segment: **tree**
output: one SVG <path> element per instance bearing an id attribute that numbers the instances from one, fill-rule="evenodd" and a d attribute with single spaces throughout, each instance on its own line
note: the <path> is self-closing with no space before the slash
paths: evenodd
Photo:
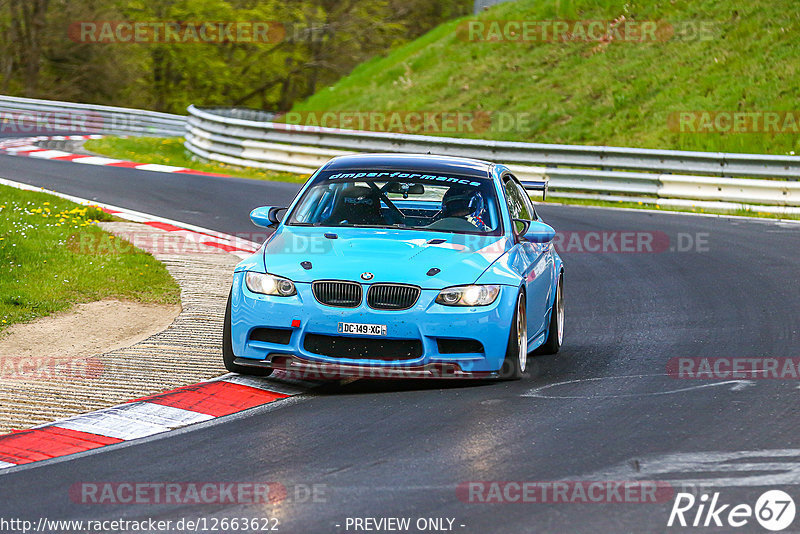
<path id="1" fill-rule="evenodd" d="M 422 34 L 448 18 L 469 12 L 469 0 L 296 0 L 289 2 L 274 0 L 0 0 L 0 38 L 6 47 L 0 55 L 0 92 L 20 95 L 145 108 L 182 113 L 189 104 L 254 107 L 272 111 L 288 110 L 295 102 L 338 80 L 360 63 Z M 267 21 L 272 29 L 285 29 L 285 33 L 271 33 L 268 42 L 229 41 L 213 42 L 112 42 L 75 37 L 68 29 L 85 22 L 100 24 L 104 21 L 155 22 L 178 25 L 223 22 Z"/>
<path id="2" fill-rule="evenodd" d="M 18 66 L 21 74 L 22 92 L 27 96 L 36 96 L 39 89 L 39 81 L 42 56 L 42 43 L 46 28 L 46 20 L 49 0 L 8 0 L 6 21 L 11 21 L 6 30 L 10 47 L 11 66 Z"/>

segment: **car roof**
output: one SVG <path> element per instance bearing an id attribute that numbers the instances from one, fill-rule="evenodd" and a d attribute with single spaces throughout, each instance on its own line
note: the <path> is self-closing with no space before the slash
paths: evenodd
<path id="1" fill-rule="evenodd" d="M 326 164 L 323 170 L 327 171 L 342 170 L 362 170 L 375 169 L 401 171 L 425 172 L 454 174 L 479 178 L 491 178 L 493 163 L 475 159 L 423 154 L 356 154 L 336 157 Z"/>

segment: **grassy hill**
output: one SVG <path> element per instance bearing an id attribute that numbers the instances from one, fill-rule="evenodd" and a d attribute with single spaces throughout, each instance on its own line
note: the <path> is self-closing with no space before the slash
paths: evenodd
<path id="1" fill-rule="evenodd" d="M 593 41 L 554 42 L 469 39 L 466 29 L 471 17 L 447 23 L 387 56 L 364 63 L 349 76 L 295 107 L 293 111 L 377 111 L 486 112 L 493 119 L 486 130 L 458 132 L 448 131 L 443 135 L 539 142 L 784 154 L 800 151 L 800 137 L 781 117 L 778 129 L 789 133 L 683 133 L 677 130 L 676 113 L 693 111 L 726 112 L 792 112 L 800 119 L 800 11 L 793 0 L 674 0 L 667 2 L 624 0 L 522 0 L 497 6 L 477 17 L 488 31 L 495 20 L 594 20 L 659 21 L 658 39 L 639 42 L 617 39 L 604 43 Z"/>

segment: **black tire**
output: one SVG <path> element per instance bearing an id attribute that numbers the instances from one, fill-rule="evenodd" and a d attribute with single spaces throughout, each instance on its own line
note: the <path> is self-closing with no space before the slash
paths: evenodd
<path id="1" fill-rule="evenodd" d="M 230 372 L 246 375 L 257 376 L 269 376 L 273 371 L 272 369 L 253 367 L 241 366 L 234 363 L 236 357 L 232 349 L 231 330 L 231 297 L 230 293 L 227 302 L 224 320 L 222 350 L 224 366 Z"/>
<path id="2" fill-rule="evenodd" d="M 515 312 L 510 331 L 505 358 L 500 373 L 500 378 L 504 380 L 517 380 L 521 379 L 526 369 L 527 353 L 527 333 L 526 302 L 524 292 L 520 291 L 515 308 Z M 521 338 L 519 334 L 521 324 L 524 331 Z M 522 315 L 521 321 L 520 314 Z"/>
<path id="3" fill-rule="evenodd" d="M 559 277 L 555 298 L 551 315 L 547 341 L 541 347 L 537 352 L 540 354 L 548 355 L 557 354 L 561 347 L 563 340 L 563 313 L 559 315 L 559 310 L 563 310 L 564 303 L 563 296 L 563 272 Z"/>

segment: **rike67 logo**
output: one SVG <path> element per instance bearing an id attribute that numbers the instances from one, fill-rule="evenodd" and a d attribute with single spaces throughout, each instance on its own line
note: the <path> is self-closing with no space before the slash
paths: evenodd
<path id="1" fill-rule="evenodd" d="M 794 522 L 796 511 L 794 500 L 786 492 L 779 490 L 769 490 L 762 494 L 756 501 L 754 506 L 744 503 L 736 504 L 720 502 L 720 493 L 716 492 L 710 496 L 704 493 L 698 498 L 689 493 L 678 493 L 672 507 L 667 526 L 698 527 L 723 527 L 740 528 L 752 523 L 753 519 L 764 528 L 770 531 L 783 531 Z"/>

